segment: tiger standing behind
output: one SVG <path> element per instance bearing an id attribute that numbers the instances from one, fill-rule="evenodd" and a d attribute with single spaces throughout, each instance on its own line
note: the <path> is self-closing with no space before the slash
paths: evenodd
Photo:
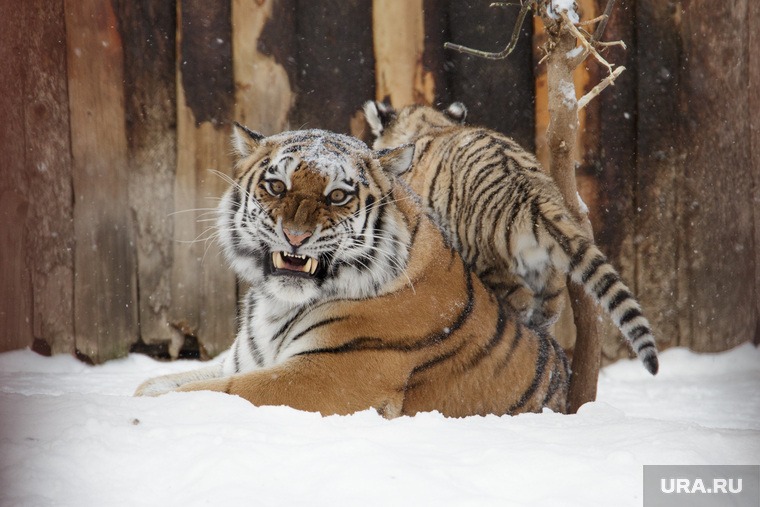
<path id="1" fill-rule="evenodd" d="M 454 103 L 443 112 L 421 105 L 409 106 L 397 111 L 387 104 L 371 101 L 364 105 L 365 115 L 375 137 L 374 149 L 384 149 L 413 142 L 416 147 L 411 169 L 398 174 L 422 199 L 452 243 L 476 274 L 507 304 L 516 310 L 526 325 L 545 330 L 556 321 L 562 308 L 561 294 L 568 274 L 599 302 L 615 323 L 650 373 L 657 374 L 658 364 L 656 345 L 648 322 L 631 292 L 595 244 L 586 237 L 568 209 L 558 188 L 533 155 L 523 149 L 513 140 L 495 131 L 463 125 L 467 109 L 460 103 Z"/>
<path id="2" fill-rule="evenodd" d="M 449 417 L 482 414 L 514 414 L 547 408 L 565 413 L 569 369 L 563 351 L 549 334 L 524 327 L 470 271 L 414 194 L 392 176 L 409 168 L 415 147 L 411 145 L 375 153 L 357 139 L 319 130 L 288 132 L 266 138 L 238 125 L 234 142 L 239 156 L 234 181 L 219 204 L 218 233 L 225 254 L 236 273 L 252 285 L 241 303 L 240 330 L 225 361 L 198 370 L 146 380 L 135 395 L 156 395 L 169 391 L 213 390 L 238 395 L 257 405 L 281 405 L 328 414 L 346 414 L 374 407 L 387 418 L 436 410 Z"/>

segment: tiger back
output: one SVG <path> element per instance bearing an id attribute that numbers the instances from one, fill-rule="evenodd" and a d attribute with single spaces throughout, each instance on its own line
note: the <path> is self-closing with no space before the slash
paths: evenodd
<path id="1" fill-rule="evenodd" d="M 657 351 L 649 323 L 631 292 L 595 244 L 588 238 L 567 208 L 559 189 L 533 156 L 508 137 L 489 129 L 462 125 L 467 109 L 460 103 L 453 103 L 445 112 L 419 105 L 409 106 L 397 111 L 386 104 L 370 101 L 365 104 L 365 115 L 375 137 L 374 149 L 382 149 L 414 142 L 416 149 L 410 170 L 398 174 L 421 198 L 453 244 L 474 271 L 503 301 L 518 313 L 525 324 L 537 329 L 547 329 L 556 321 L 562 308 L 561 294 L 568 274 L 599 302 L 621 331 L 632 349 L 653 375 L 658 369 Z"/>
<path id="2" fill-rule="evenodd" d="M 565 354 L 549 334 L 526 328 L 473 274 L 413 193 L 391 176 L 410 165 L 414 149 L 412 145 L 375 153 L 356 139 L 324 131 L 289 132 L 266 138 L 241 127 L 235 132 L 239 158 L 236 176 L 219 207 L 218 232 L 226 256 L 237 273 L 252 285 L 241 303 L 240 330 L 225 361 L 202 369 L 148 380 L 138 388 L 137 395 L 155 395 L 170 391 L 212 390 L 238 395 L 257 405 L 281 405 L 328 414 L 346 414 L 374 407 L 387 418 L 432 410 L 456 417 L 479 414 L 512 414 L 549 408 L 560 413 L 566 410 L 568 370 Z"/>

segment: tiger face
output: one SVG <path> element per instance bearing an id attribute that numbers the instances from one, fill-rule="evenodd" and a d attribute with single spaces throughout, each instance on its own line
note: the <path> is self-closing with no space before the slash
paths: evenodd
<path id="1" fill-rule="evenodd" d="M 336 294 L 357 298 L 370 297 L 389 279 L 394 278 L 408 253 L 400 246 L 405 240 L 380 233 L 379 221 L 395 222 L 402 219 L 384 205 L 389 198 L 391 178 L 384 170 L 405 170 L 411 162 L 414 147 L 410 145 L 378 154 L 356 139 L 317 130 L 288 132 L 267 138 L 238 125 L 234 144 L 240 158 L 235 170 L 236 182 L 223 197 L 220 216 L 217 223 L 224 252 L 238 275 L 260 288 L 265 296 L 278 300 L 286 307 L 298 306 Z M 403 227 L 392 227 L 403 232 Z"/>

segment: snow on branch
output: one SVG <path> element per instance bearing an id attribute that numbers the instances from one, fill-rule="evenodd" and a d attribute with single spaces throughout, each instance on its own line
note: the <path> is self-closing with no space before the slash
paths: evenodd
<path id="1" fill-rule="evenodd" d="M 501 52 L 487 52 L 448 42 L 444 43 L 444 48 L 488 59 L 503 59 L 509 56 L 514 49 L 523 23 L 529 11 L 533 8 L 545 21 L 550 20 L 556 21 L 554 30 L 568 30 L 575 38 L 578 44 L 573 50 L 567 53 L 567 58 L 571 60 L 570 67 L 575 68 L 591 55 L 608 70 L 608 76 L 578 101 L 578 107 L 582 108 L 609 86 L 614 84 L 615 79 L 626 69 L 622 66 L 613 70 L 614 64 L 609 63 L 599 52 L 603 48 L 615 45 L 627 48 L 623 41 L 601 42 L 600 40 L 616 0 L 609 0 L 603 14 L 591 20 L 580 22 L 576 9 L 576 0 L 521 0 L 519 13 L 508 44 Z M 490 7 L 504 7 L 519 4 L 512 4 L 499 2 L 490 4 Z M 583 27 L 597 24 L 597 28 L 593 34 L 586 31 Z M 546 56 L 550 53 L 552 47 L 545 47 Z M 545 56 L 539 63 L 545 61 Z"/>

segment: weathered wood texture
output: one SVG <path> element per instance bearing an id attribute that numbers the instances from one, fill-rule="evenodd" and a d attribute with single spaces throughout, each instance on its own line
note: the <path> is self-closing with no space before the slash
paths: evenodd
<path id="1" fill-rule="evenodd" d="M 754 240 L 755 270 L 754 297 L 755 301 L 756 323 L 755 337 L 753 341 L 755 345 L 760 345 L 760 2 L 749 2 L 747 19 L 749 24 L 749 84 L 748 88 L 749 96 L 750 138 L 753 178 L 753 186 Z"/>
<path id="2" fill-rule="evenodd" d="M 425 49 L 425 21 L 422 0 L 414 0 L 402 3 L 389 0 L 375 0 L 372 4 L 374 48 L 376 81 L 375 92 L 376 99 L 381 101 L 388 97 L 394 107 L 398 108 L 415 103 L 432 104 L 435 92 L 435 81 L 431 72 L 426 70 L 423 65 L 423 56 Z"/>
<path id="3" fill-rule="evenodd" d="M 138 337 L 137 295 L 134 242 L 135 232 L 128 197 L 129 180 L 123 85 L 123 48 L 112 4 L 96 0 L 67 0 L 65 4 L 71 133 L 72 167 L 74 195 L 74 223 L 76 242 L 74 261 L 75 277 L 74 308 L 77 351 L 93 361 L 98 362 L 125 355 Z"/>
<path id="4" fill-rule="evenodd" d="M 8 164 L 0 173 L 0 220 L 2 224 L 0 231 L 0 275 L 3 281 L 0 285 L 0 347 L 4 350 L 29 346 L 33 340 L 31 273 L 26 261 L 26 226 L 29 213 L 30 199 L 25 168 L 25 85 L 27 42 L 24 26 L 25 11 L 4 1 L 0 6 L 0 15 L 6 24 L 0 32 L 0 57 L 6 65 L 6 70 L 0 76 L 0 87 L 3 91 L 3 98 L 0 102 L 0 113 L 4 119 L 0 132 L 0 151 L 3 155 L 3 164 Z"/>
<path id="5" fill-rule="evenodd" d="M 235 336 L 236 282 L 210 237 L 214 205 L 227 184 L 210 170 L 230 174 L 230 122 L 235 119 L 267 135 L 287 129 L 325 128 L 370 139 L 359 108 L 366 99 L 388 97 L 398 107 L 414 101 L 444 106 L 457 99 L 469 106 L 469 122 L 494 128 L 541 152 L 546 123 L 542 66 L 537 66 L 533 24 L 527 22 L 513 54 L 506 61 L 486 61 L 442 49 L 445 40 L 487 50 L 501 50 L 508 42 L 518 8 L 488 6 L 488 2 L 360 0 L 228 0 L 211 4 L 195 0 L 55 0 L 0 3 L 0 56 L 7 66 L 2 76 L 0 151 L 4 165 L 0 173 L 0 351 L 30 345 L 43 352 L 77 352 L 96 362 L 125 354 L 135 344 L 161 344 L 171 357 L 195 343 L 210 356 L 224 349 Z M 629 50 L 609 49 L 608 60 L 629 69 L 580 114 L 578 188 L 589 209 L 597 240 L 641 301 L 662 347 L 679 345 L 710 352 L 760 337 L 760 126 L 760 3 L 736 0 L 721 3 L 618 0 L 604 40 L 623 39 Z M 599 81 L 601 70 L 592 62 L 575 75 L 579 96 Z M 602 350 L 608 360 L 629 353 L 609 325 Z M 585 20 L 602 11 L 607 0 L 580 0 Z M 572 319 L 561 321 L 557 334 L 573 334 Z"/>
<path id="6" fill-rule="evenodd" d="M 177 136 L 177 164 L 174 185 L 174 237 L 171 273 L 171 306 L 169 310 L 169 326 L 183 335 L 196 338 L 203 355 L 214 356 L 228 348 L 234 339 L 236 329 L 235 308 L 237 298 L 235 280 L 213 238 L 214 208 L 228 184 L 217 172 L 228 175 L 232 172 L 229 139 L 234 111 L 234 81 L 232 63 L 231 7 L 229 3 L 211 4 L 202 0 L 180 0 L 178 4 Z M 180 340 L 176 337 L 170 353 L 177 355 Z"/>
<path id="7" fill-rule="evenodd" d="M 73 205 L 71 183 L 71 158 L 69 148 L 69 114 L 66 93 L 66 52 L 63 1 L 45 2 L 37 0 L 16 5 L 10 2 L 0 2 L 0 17 L 5 25 L 0 32 L 0 59 L 9 66 L 0 78 L 0 88 L 5 92 L 0 106 L 4 120 L 0 132 L 0 152 L 4 160 L 0 173 L 0 268 L 2 283 L 0 291 L 0 350 L 29 346 L 44 353 L 71 353 L 75 350 L 73 315 Z"/>
<path id="8" fill-rule="evenodd" d="M 688 11 L 655 1 L 638 1 L 635 49 L 638 75 L 636 225 L 635 235 L 637 290 L 644 306 L 652 318 L 659 342 L 664 346 L 681 345 L 704 351 L 722 350 L 752 338 L 757 329 L 756 241 L 753 225 L 752 177 L 750 85 L 749 2 L 733 1 L 703 10 L 693 3 Z"/>
<path id="9" fill-rule="evenodd" d="M 170 215 L 174 211 L 173 190 L 176 162 L 176 102 L 175 53 L 176 7 L 174 3 L 161 0 L 114 0 L 123 46 L 124 62 L 125 125 L 127 138 L 130 212 L 134 220 L 140 337 L 147 344 L 161 343 L 174 336 L 171 351 L 175 358 L 184 341 L 180 335 L 168 329 L 168 313 L 171 306 L 171 282 L 173 221 Z"/>
<path id="10" fill-rule="evenodd" d="M 478 58 L 452 51 L 447 51 L 446 58 L 448 90 L 445 94 L 451 100 L 462 101 L 468 108 L 468 120 L 473 123 L 485 125 L 507 134 L 531 151 L 535 148 L 535 137 L 534 88 L 532 52 L 532 26 L 530 22 L 525 22 L 520 38 L 512 54 L 505 60 L 494 61 Z M 452 1 L 449 5 L 448 27 L 449 41 L 485 51 L 501 51 L 509 42 L 519 9 L 515 6 L 499 7 L 489 7 L 489 2 L 460 2 Z"/>
<path id="11" fill-rule="evenodd" d="M 263 0 L 258 8 L 251 8 L 251 0 L 232 0 L 233 61 L 235 88 L 235 118 L 242 124 L 265 135 L 274 134 L 288 129 L 288 115 L 294 103 L 295 95 L 292 89 L 291 77 L 285 67 L 271 54 L 266 54 L 266 43 L 262 41 L 265 27 L 272 22 L 276 0 Z M 289 23 L 288 12 L 277 12 L 278 17 Z M 288 39 L 288 44 L 278 45 L 279 47 L 291 45 L 292 41 Z M 278 36 L 285 35 L 279 32 Z"/>

